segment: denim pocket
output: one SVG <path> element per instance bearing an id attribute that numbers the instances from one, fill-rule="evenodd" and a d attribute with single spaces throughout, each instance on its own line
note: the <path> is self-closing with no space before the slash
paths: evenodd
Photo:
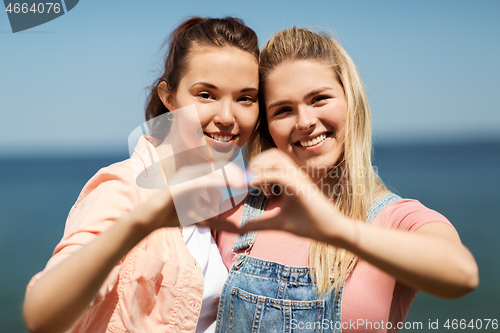
<path id="1" fill-rule="evenodd" d="M 325 300 L 320 300 L 300 301 L 296 300 L 276 299 L 257 295 L 249 293 L 237 287 L 233 287 L 231 291 L 229 321 L 230 332 L 234 333 L 263 332 L 323 332 L 325 316 Z"/>

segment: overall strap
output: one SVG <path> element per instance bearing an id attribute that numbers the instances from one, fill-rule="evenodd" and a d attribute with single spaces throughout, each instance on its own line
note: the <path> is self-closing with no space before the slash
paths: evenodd
<path id="1" fill-rule="evenodd" d="M 262 192 L 260 189 L 252 191 L 250 190 L 244 205 L 242 215 L 240 221 L 240 227 L 247 223 L 248 221 L 261 219 L 264 211 L 269 200 Z M 252 231 L 242 235 L 238 235 L 236 242 L 232 247 L 232 252 L 239 250 L 251 247 L 255 241 L 257 233 L 257 231 Z"/>
<path id="2" fill-rule="evenodd" d="M 403 199 L 401 197 L 392 193 L 390 193 L 385 195 L 372 204 L 369 208 L 367 212 L 367 224 L 371 224 L 376 217 L 382 210 L 385 206 L 397 200 Z"/>

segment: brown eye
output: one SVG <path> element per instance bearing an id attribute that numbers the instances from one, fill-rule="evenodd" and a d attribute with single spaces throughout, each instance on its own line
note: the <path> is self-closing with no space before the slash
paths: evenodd
<path id="1" fill-rule="evenodd" d="M 236 101 L 240 102 L 245 105 L 250 105 L 254 103 L 255 101 L 255 99 L 251 96 L 246 95 L 241 97 Z"/>
<path id="2" fill-rule="evenodd" d="M 208 92 L 199 92 L 197 96 L 202 100 L 209 100 L 214 99 L 214 96 Z"/>

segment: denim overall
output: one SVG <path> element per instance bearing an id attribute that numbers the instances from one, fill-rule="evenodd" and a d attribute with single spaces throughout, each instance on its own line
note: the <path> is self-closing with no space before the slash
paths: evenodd
<path id="1" fill-rule="evenodd" d="M 343 288 L 318 297 L 314 282 L 310 279 L 310 267 L 300 267 L 285 265 L 260 259 L 246 255 L 248 251 L 255 241 L 257 232 L 250 232 L 239 237 L 232 248 L 233 252 L 245 249 L 245 254 L 238 254 L 223 288 L 218 308 L 216 332 L 224 333 L 277 332 L 341 332 L 341 308 Z M 248 221 L 261 218 L 267 204 L 268 199 L 263 195 L 256 195 L 249 193 L 243 209 L 240 225 L 244 225 Z M 367 220 L 370 224 L 382 209 L 388 204 L 402 198 L 393 194 L 387 194 L 369 207 L 367 214 Z"/>

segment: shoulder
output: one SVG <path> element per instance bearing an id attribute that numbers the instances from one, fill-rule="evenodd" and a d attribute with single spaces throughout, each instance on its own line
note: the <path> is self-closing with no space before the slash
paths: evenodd
<path id="1" fill-rule="evenodd" d="M 90 242 L 100 233 L 110 228 L 119 217 L 136 207 L 138 203 L 137 196 L 130 170 L 129 163 L 125 160 L 100 169 L 85 185 L 68 215 L 65 226 L 63 237 L 54 250 L 54 256 L 49 262 L 47 267 L 52 267 L 58 263 L 85 244 Z"/>
<path id="2" fill-rule="evenodd" d="M 92 183 L 97 183 L 109 181 L 114 180 L 119 180 L 125 182 L 134 183 L 134 178 L 132 170 L 131 163 L 130 159 L 126 159 L 126 160 L 118 162 L 102 168 L 88 181 Z"/>
<path id="3" fill-rule="evenodd" d="M 383 225 L 391 228 L 400 229 L 408 231 L 414 231 L 425 224 L 433 222 L 440 222 L 452 226 L 448 219 L 438 212 L 425 206 L 417 200 L 407 199 L 400 199 L 388 204 L 374 220 L 374 224 Z"/>
<path id="4" fill-rule="evenodd" d="M 107 188 L 123 188 L 121 189 L 129 188 L 131 189 L 135 187 L 130 161 L 129 159 L 115 163 L 109 166 L 101 168 L 94 176 L 90 178 L 83 188 L 77 200 L 77 204 L 93 192 L 97 190 L 101 190 Z"/>
<path id="5" fill-rule="evenodd" d="M 125 160 L 100 169 L 84 186 L 69 213 L 66 223 L 65 234 L 76 232 L 76 230 L 80 230 L 84 225 L 94 232 L 102 231 L 108 228 L 112 222 L 125 213 L 135 208 L 139 203 L 139 197 L 138 190 L 133 178 L 129 160 Z"/>

